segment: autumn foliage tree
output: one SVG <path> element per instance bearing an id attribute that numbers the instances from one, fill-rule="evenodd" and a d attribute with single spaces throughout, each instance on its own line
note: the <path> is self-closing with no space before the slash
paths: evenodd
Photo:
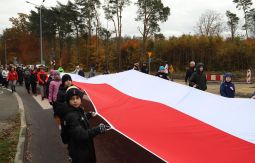
<path id="1" fill-rule="evenodd" d="M 43 47 L 44 57 L 48 66 L 52 58 L 56 59 L 58 66 L 62 65 L 67 70 L 73 70 L 77 64 L 82 65 L 87 72 L 91 66 L 95 67 L 98 71 L 102 71 L 107 68 L 112 72 L 121 71 L 128 69 L 136 62 L 148 62 L 148 57 L 144 55 L 145 51 L 152 51 L 152 55 L 151 70 L 155 72 L 161 64 L 167 62 L 173 65 L 176 71 L 185 71 L 185 68 L 192 59 L 198 62 L 203 62 L 207 71 L 238 71 L 250 68 L 254 68 L 255 62 L 255 40 L 251 37 L 248 39 L 240 38 L 235 33 L 238 20 L 232 12 L 227 13 L 228 21 L 232 34 L 231 38 L 225 38 L 221 35 L 222 27 L 222 20 L 220 15 L 214 12 L 207 12 L 201 16 L 199 29 L 201 29 L 199 35 L 184 35 L 177 37 L 167 37 L 163 34 L 159 32 L 159 22 L 163 22 L 167 20 L 170 13 L 170 8 L 164 6 L 160 0 L 156 0 L 144 1 L 137 1 L 138 9 L 138 17 L 137 21 L 144 23 L 140 30 L 144 37 L 123 37 L 122 32 L 121 15 L 124 8 L 129 5 L 128 1 L 107 1 L 112 6 L 107 6 L 108 19 L 116 23 L 115 29 L 107 29 L 102 26 L 100 22 L 99 16 L 95 10 L 99 10 L 100 4 L 96 5 L 97 0 L 92 4 L 88 1 L 82 1 L 79 0 L 65 4 L 58 3 L 55 7 L 49 8 L 42 8 L 43 40 Z M 7 51 L 8 63 L 12 63 L 14 57 L 17 57 L 19 62 L 25 64 L 35 64 L 40 62 L 40 48 L 39 13 L 36 8 L 35 11 L 31 11 L 29 15 L 24 14 L 20 14 L 16 17 L 11 18 L 12 27 L 5 29 L 0 37 L 0 56 L 2 62 L 4 59 L 4 43 L 7 42 Z M 255 22 L 254 16 L 254 12 L 251 8 L 248 15 L 250 22 Z M 90 5 L 93 14 L 85 13 L 86 5 Z M 117 5 L 121 2 L 125 3 Z"/>

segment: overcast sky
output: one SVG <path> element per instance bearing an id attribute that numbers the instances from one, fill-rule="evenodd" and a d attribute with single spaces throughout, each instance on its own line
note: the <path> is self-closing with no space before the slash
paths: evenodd
<path id="1" fill-rule="evenodd" d="M 244 18 L 243 17 L 242 13 L 236 9 L 234 4 L 233 4 L 232 0 L 162 0 L 163 3 L 171 8 L 171 15 L 166 23 L 161 24 L 161 33 L 167 36 L 178 36 L 184 34 L 194 33 L 194 27 L 200 16 L 203 13 L 207 10 L 214 10 L 222 14 L 225 20 L 225 14 L 226 10 L 230 10 L 233 12 L 237 13 L 240 18 Z M 29 14 L 30 10 L 34 10 L 34 6 L 26 3 L 26 0 L 0 0 L 0 32 L 1 34 L 3 29 L 11 27 L 9 20 L 9 18 L 13 17 L 17 17 L 17 13 L 25 13 Z M 138 27 L 138 23 L 134 21 L 136 14 L 137 7 L 133 4 L 129 7 L 124 9 L 123 20 L 123 31 L 124 35 L 128 35 L 132 36 L 134 35 L 138 36 L 139 34 L 137 27 Z M 47 7 L 56 6 L 56 0 L 45 0 L 44 5 Z M 101 21 L 104 27 L 107 27 L 107 23 L 104 19 L 103 13 L 102 12 Z M 40 4 L 43 0 L 28 0 L 31 2 L 36 4 Z M 68 0 L 59 0 L 60 3 L 66 4 Z M 111 21 L 108 24 L 108 29 L 111 29 Z M 131 0 L 134 2 L 137 0 Z"/>

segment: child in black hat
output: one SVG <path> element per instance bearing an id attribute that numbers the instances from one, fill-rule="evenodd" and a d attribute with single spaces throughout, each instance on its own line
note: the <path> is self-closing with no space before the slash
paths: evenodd
<path id="1" fill-rule="evenodd" d="M 80 90 L 72 86 L 67 90 L 66 97 L 66 108 L 65 115 L 61 115 L 64 117 L 62 121 L 62 125 L 61 136 L 64 143 L 69 145 L 68 146 L 69 155 L 72 159 L 72 163 L 95 163 L 96 161 L 95 150 L 94 146 L 93 139 L 96 135 L 101 134 L 106 132 L 106 126 L 103 124 L 98 125 L 98 126 L 91 129 L 88 121 L 91 117 L 95 116 L 95 113 L 85 113 L 81 105 L 82 98 L 83 94 Z"/>

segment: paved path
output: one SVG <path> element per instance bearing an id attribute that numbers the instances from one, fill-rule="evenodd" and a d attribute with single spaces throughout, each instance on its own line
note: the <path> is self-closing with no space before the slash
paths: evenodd
<path id="1" fill-rule="evenodd" d="M 30 163 L 68 163 L 67 158 L 67 154 L 66 147 L 62 143 L 60 139 L 59 132 L 55 124 L 53 119 L 52 110 L 48 104 L 47 100 L 42 102 L 40 96 L 34 97 L 26 92 L 24 88 L 21 87 L 17 87 L 17 92 L 21 97 L 23 101 L 26 113 L 28 128 L 27 152 L 27 156 L 25 162 Z M 126 138 L 114 131 L 110 131 L 105 134 L 97 136 L 94 140 L 95 140 L 95 144 L 97 159 L 97 163 L 158 163 L 163 162 L 145 150 Z M 103 121 L 100 117 L 95 117 L 91 122 L 91 126 L 95 126 Z M 87 103 L 88 108 L 93 109 L 91 103 Z"/>
<path id="2" fill-rule="evenodd" d="M 43 109 L 36 101 L 32 95 L 27 94 L 24 88 L 20 87 L 16 87 L 17 91 L 22 99 L 25 109 L 26 116 L 28 129 L 27 138 L 25 159 L 24 162 L 31 163 L 68 163 L 67 158 L 67 154 L 66 147 L 62 143 L 59 137 L 59 132 L 55 124 L 53 119 L 52 110 L 48 109 Z"/>

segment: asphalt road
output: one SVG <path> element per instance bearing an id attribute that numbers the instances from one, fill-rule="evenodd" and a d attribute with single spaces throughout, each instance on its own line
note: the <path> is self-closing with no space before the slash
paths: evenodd
<path id="1" fill-rule="evenodd" d="M 57 127 L 53 119 L 52 110 L 48 109 L 44 110 L 34 99 L 31 95 L 28 95 L 24 88 L 20 87 L 16 87 L 17 91 L 21 97 L 23 101 L 25 109 L 27 122 L 28 126 L 28 130 L 26 148 L 26 156 L 23 162 L 30 163 L 68 163 L 66 146 L 62 144 Z M 97 160 L 98 163 L 160 163 L 164 161 L 162 161 L 147 151 L 115 131 L 112 130 L 102 135 L 97 136 L 94 140 L 95 144 Z M 103 121 L 100 117 L 95 117 L 91 122 L 91 126 L 97 125 Z M 93 109 L 92 105 L 88 103 L 84 105 L 86 105 L 90 110 Z"/>

